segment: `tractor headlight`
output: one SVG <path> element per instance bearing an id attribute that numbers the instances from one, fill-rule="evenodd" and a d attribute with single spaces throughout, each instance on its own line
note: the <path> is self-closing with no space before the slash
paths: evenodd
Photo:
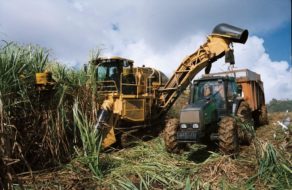
<path id="1" fill-rule="evenodd" d="M 182 124 L 179 126 L 183 129 L 186 129 L 187 127 L 187 125 L 186 124 Z"/>
<path id="2" fill-rule="evenodd" d="M 196 123 L 192 125 L 192 128 L 197 129 L 199 128 L 199 125 Z"/>

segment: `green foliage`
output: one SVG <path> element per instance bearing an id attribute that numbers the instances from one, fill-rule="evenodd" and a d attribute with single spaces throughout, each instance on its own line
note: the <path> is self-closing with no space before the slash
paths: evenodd
<path id="1" fill-rule="evenodd" d="M 141 142 L 131 149 L 125 149 L 121 151 L 112 153 L 101 160 L 101 165 L 110 167 L 104 168 L 105 174 L 104 184 L 106 187 L 108 183 L 111 187 L 111 189 L 185 189 L 207 189 L 210 185 L 208 182 L 200 180 L 197 175 L 200 167 L 205 163 L 211 162 L 217 159 L 219 155 L 212 153 L 210 157 L 204 163 L 198 164 L 188 160 L 191 153 L 193 152 L 186 152 L 182 155 L 170 154 L 166 152 L 163 142 L 161 138 L 157 138 L 148 142 Z M 192 176 L 197 176 L 196 179 Z"/>
<path id="2" fill-rule="evenodd" d="M 255 176 L 251 177 L 247 184 L 251 184 L 254 180 L 259 179 L 261 183 L 264 183 L 270 189 L 291 189 L 292 187 L 292 172 L 291 168 L 289 168 L 292 164 L 290 159 L 288 158 L 284 158 L 285 154 L 281 153 L 277 150 L 276 150 L 272 144 L 268 143 L 264 143 L 260 141 L 257 140 L 256 143 L 257 156 L 258 166 L 258 172 Z"/>
<path id="3" fill-rule="evenodd" d="M 12 43 L 4 43 L 0 48 L 0 79 L 1 81 L 0 86 L 0 90 L 5 102 L 5 107 L 10 106 L 15 106 L 15 103 L 20 103 L 29 101 L 29 91 L 34 87 L 35 73 L 41 70 L 43 70 L 48 61 L 48 53 L 47 51 L 36 46 L 20 46 L 16 44 Z M 6 99 L 9 99 L 9 105 L 6 104 Z"/>
<path id="4" fill-rule="evenodd" d="M 253 125 L 252 121 L 247 121 L 243 122 L 242 119 L 237 116 L 235 116 L 235 119 L 237 124 L 240 128 L 239 133 L 239 135 L 243 135 L 242 136 L 251 140 L 255 138 L 256 134 L 254 127 L 254 123 Z"/>
<path id="5" fill-rule="evenodd" d="M 290 112 L 292 112 L 292 100 L 282 100 L 272 99 L 267 106 L 268 112 L 285 112 L 287 110 Z"/>
<path id="6" fill-rule="evenodd" d="M 33 169 L 39 169 L 59 164 L 61 162 L 65 162 L 70 159 L 72 151 L 72 142 L 71 138 L 73 122 L 72 109 L 75 97 L 77 97 L 79 93 L 85 96 L 84 88 L 86 81 L 86 72 L 69 69 L 49 59 L 49 51 L 38 46 L 30 45 L 19 45 L 15 43 L 10 43 L 2 42 L 0 46 L 0 96 L 2 104 L 2 119 L 6 126 L 11 126 L 3 128 L 7 131 L 13 130 L 15 134 L 7 137 L 7 141 L 12 141 L 12 137 L 15 144 L 19 145 L 19 151 L 14 151 L 11 149 L 5 151 L 15 158 L 19 158 L 23 152 L 22 160 L 33 167 Z M 42 91 L 36 89 L 35 82 L 35 74 L 49 69 L 53 74 L 53 78 L 56 83 L 52 89 Z"/>
<path id="7" fill-rule="evenodd" d="M 83 148 L 81 151 L 76 147 L 77 158 L 73 159 L 81 163 L 89 169 L 95 178 L 100 178 L 102 173 L 99 167 L 99 155 L 101 140 L 98 135 L 96 130 L 92 127 L 95 120 L 98 107 L 97 100 L 95 70 L 94 66 L 90 65 L 86 72 L 82 68 L 81 70 L 71 69 L 54 61 L 50 60 L 49 51 L 43 48 L 32 45 L 21 45 L 14 43 L 1 42 L 0 47 L 0 96 L 1 136 L 6 133 L 4 141 L 1 140 L 1 150 L 2 148 L 2 142 L 6 142 L 4 151 L 7 155 L 1 155 L 0 160 L 5 156 L 13 162 L 12 164 L 8 163 L 11 169 L 19 169 L 19 172 L 23 172 L 32 165 L 32 170 L 44 169 L 55 166 L 71 160 L 74 155 L 74 151 L 73 144 L 78 145 Z M 51 71 L 54 82 L 54 85 L 49 88 L 36 88 L 36 83 L 35 73 L 45 71 Z M 94 57 L 98 56 L 100 52 L 95 52 Z M 78 105 L 73 106 L 78 99 Z M 9 145 L 13 144 L 13 148 Z"/>
<path id="8" fill-rule="evenodd" d="M 88 166 L 88 167 L 94 175 L 95 177 L 99 178 L 103 175 L 99 167 L 99 159 L 102 139 L 98 132 L 94 127 L 93 123 L 88 120 L 87 116 L 78 109 L 78 105 L 77 101 L 74 105 L 73 110 L 73 115 L 75 124 L 79 130 L 81 139 L 82 141 L 82 145 L 83 151 L 81 152 L 77 150 L 78 155 L 78 159 L 83 163 Z"/>

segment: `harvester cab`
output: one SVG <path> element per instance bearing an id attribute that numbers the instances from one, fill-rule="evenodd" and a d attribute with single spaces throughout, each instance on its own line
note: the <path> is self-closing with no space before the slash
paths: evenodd
<path id="1" fill-rule="evenodd" d="M 120 84 L 122 79 L 127 78 L 132 78 L 132 83 L 136 82 L 133 80 L 135 80 L 133 72 L 133 61 L 131 60 L 119 57 L 112 57 L 110 58 L 99 58 L 95 60 L 92 63 L 97 66 L 96 67 L 97 89 L 97 91 L 106 93 L 111 92 L 120 92 L 121 88 Z"/>

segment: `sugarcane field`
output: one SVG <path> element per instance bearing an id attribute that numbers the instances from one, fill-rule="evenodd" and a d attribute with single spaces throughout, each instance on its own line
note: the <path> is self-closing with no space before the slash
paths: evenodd
<path id="1" fill-rule="evenodd" d="M 256 2 L 226 1 L 170 2 L 165 0 L 132 2 L 126 1 L 55 1 L 43 0 L 39 2 L 14 0 L 10 1 L 0 0 L 0 190 L 35 190 L 70 190 L 88 189 L 115 190 L 157 190 L 162 189 L 177 190 L 225 190 L 238 189 L 243 190 L 292 189 L 292 98 L 291 29 L 291 1 L 261 0 Z"/>

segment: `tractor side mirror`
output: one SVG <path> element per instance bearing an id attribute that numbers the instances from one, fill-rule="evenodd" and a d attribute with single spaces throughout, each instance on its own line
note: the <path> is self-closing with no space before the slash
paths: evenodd
<path id="1" fill-rule="evenodd" d="M 237 90 L 237 94 L 241 96 L 242 94 L 242 85 L 238 85 Z"/>

